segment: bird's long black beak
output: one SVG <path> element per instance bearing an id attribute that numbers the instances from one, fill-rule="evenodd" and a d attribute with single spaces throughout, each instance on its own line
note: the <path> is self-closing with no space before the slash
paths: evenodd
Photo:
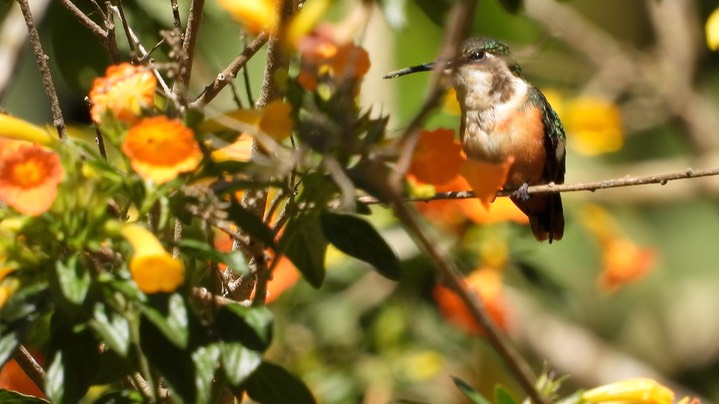
<path id="1" fill-rule="evenodd" d="M 387 79 L 391 78 L 395 78 L 401 76 L 418 72 L 430 71 L 435 67 L 435 62 L 431 62 L 420 65 L 408 67 L 388 73 L 383 78 Z"/>

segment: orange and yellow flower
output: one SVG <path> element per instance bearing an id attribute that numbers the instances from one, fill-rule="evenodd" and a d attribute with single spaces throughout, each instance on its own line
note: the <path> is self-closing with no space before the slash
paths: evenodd
<path id="1" fill-rule="evenodd" d="M 105 113 L 110 112 L 119 121 L 131 124 L 139 120 L 142 110 L 151 108 L 154 104 L 154 95 L 157 83 L 155 76 L 148 68 L 141 66 L 134 66 L 128 63 L 124 63 L 116 65 L 109 66 L 104 77 L 95 78 L 89 97 L 92 104 L 91 115 L 94 122 L 100 123 Z"/>
<path id="2" fill-rule="evenodd" d="M 492 209 L 487 209 L 495 198 L 497 190 L 502 188 L 512 161 L 501 164 L 491 164 L 467 159 L 454 135 L 453 130 L 439 129 L 432 131 L 422 131 L 408 173 L 408 181 L 417 189 L 422 189 L 426 185 L 432 185 L 435 192 L 444 192 L 473 190 L 476 198 L 434 201 L 418 204 L 418 210 L 441 223 L 452 226 L 468 219 L 476 223 L 486 223 L 509 220 L 521 223 L 528 223 L 527 217 L 506 198 L 501 198 L 492 205 Z"/>
<path id="3" fill-rule="evenodd" d="M 137 224 L 131 223 L 122 225 L 121 234 L 132 246 L 134 253 L 129 265 L 130 272 L 139 289 L 145 293 L 172 292 L 184 282 L 185 267 L 182 261 L 172 257 L 163 247 L 157 238 L 148 230 Z"/>
<path id="4" fill-rule="evenodd" d="M 621 149 L 624 143 L 624 136 L 620 109 L 614 104 L 600 98 L 582 97 L 567 101 L 561 111 L 562 120 L 569 135 L 570 145 L 574 147 L 579 153 L 587 155 L 596 155 L 613 152 Z"/>
<path id="5" fill-rule="evenodd" d="M 474 291 L 483 304 L 486 311 L 497 326 L 503 330 L 507 329 L 508 321 L 503 293 L 503 287 L 501 273 L 493 268 L 481 268 L 476 270 L 465 279 L 466 286 Z M 437 284 L 433 291 L 433 296 L 443 316 L 453 325 L 471 334 L 483 334 L 484 330 L 474 319 L 471 313 L 462 300 L 450 288 Z"/>
<path id="6" fill-rule="evenodd" d="M 362 48 L 351 42 L 340 43 L 333 39 L 332 30 L 326 26 L 317 28 L 313 34 L 301 38 L 298 43 L 298 48 L 301 54 L 301 70 L 297 81 L 310 92 L 316 90 L 320 82 L 327 82 L 337 85 L 347 80 L 353 80 L 358 83 L 369 70 L 370 62 L 368 53 Z"/>
<path id="7" fill-rule="evenodd" d="M 6 204 L 21 213 L 36 216 L 48 210 L 54 201 L 57 193 L 57 188 L 63 177 L 63 169 L 58 155 L 53 152 L 37 146 L 30 146 L 22 145 L 15 152 L 0 154 L 0 199 Z"/>
<path id="8" fill-rule="evenodd" d="M 649 273 L 655 265 L 657 256 L 656 250 L 652 248 L 641 247 L 633 241 L 622 235 L 621 227 L 608 212 L 600 206 L 589 204 L 584 207 L 581 213 L 581 223 L 600 244 L 602 252 L 603 269 L 598 280 L 598 287 L 605 292 L 614 292 L 624 285 L 641 279 Z"/>
<path id="9" fill-rule="evenodd" d="M 122 146 L 122 151 L 129 157 L 132 168 L 143 178 L 159 184 L 169 181 L 177 177 L 180 173 L 192 171 L 197 167 L 202 159 L 202 154 L 193 132 L 178 120 L 161 115 L 156 117 L 145 118 L 130 128 Z"/>
<path id="10" fill-rule="evenodd" d="M 257 35 L 261 32 L 272 28 L 276 20 L 276 10 L 277 4 L 276 0 L 218 0 L 218 4 L 229 13 L 233 18 L 244 26 L 252 35 Z"/>
<path id="11" fill-rule="evenodd" d="M 612 292 L 624 285 L 643 278 L 654 267 L 656 260 L 656 251 L 651 248 L 644 248 L 639 246 L 631 240 L 623 239 L 614 239 L 603 245 L 603 264 L 604 268 L 598 280 L 600 288 L 606 292 Z"/>
<path id="12" fill-rule="evenodd" d="M 581 397 L 584 402 L 593 403 L 616 403 L 659 404 L 672 404 L 675 396 L 671 390 L 652 379 L 644 378 L 635 378 L 612 383 L 589 390 L 583 393 Z"/>
<path id="13" fill-rule="evenodd" d="M 716 8 L 710 15 L 706 22 L 705 27 L 705 32 L 707 44 L 710 49 L 714 51 L 719 50 L 719 8 Z"/>

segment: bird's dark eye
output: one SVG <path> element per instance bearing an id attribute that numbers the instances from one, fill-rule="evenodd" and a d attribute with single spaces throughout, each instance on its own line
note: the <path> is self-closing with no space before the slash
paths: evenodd
<path id="1" fill-rule="evenodd" d="M 479 61 L 484 59 L 486 55 L 487 54 L 483 51 L 473 51 L 470 55 L 471 60 L 475 61 Z"/>

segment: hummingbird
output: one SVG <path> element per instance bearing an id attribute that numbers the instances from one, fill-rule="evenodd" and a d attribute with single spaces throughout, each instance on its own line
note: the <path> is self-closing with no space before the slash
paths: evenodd
<path id="1" fill-rule="evenodd" d="M 417 72 L 432 70 L 436 64 L 441 64 L 455 90 L 461 112 L 460 139 L 462 147 L 468 158 L 498 164 L 514 158 L 503 189 L 515 192 L 511 199 L 520 210 L 528 216 L 534 237 L 539 241 L 549 241 L 560 240 L 563 236 L 565 224 L 561 197 L 559 193 L 529 195 L 527 191 L 530 185 L 553 183 L 560 184 L 564 182 L 565 170 L 565 148 L 566 138 L 563 126 L 557 114 L 540 90 L 523 78 L 519 65 L 513 60 L 508 46 L 496 40 L 488 38 L 469 38 L 463 42 L 460 54 L 453 60 L 440 60 L 406 68 L 389 73 L 383 78 L 392 78 Z"/>

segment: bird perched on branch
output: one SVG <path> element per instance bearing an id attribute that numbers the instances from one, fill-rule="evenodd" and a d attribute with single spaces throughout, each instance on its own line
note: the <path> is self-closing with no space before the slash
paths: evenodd
<path id="1" fill-rule="evenodd" d="M 511 200 L 528 216 L 534 237 L 539 241 L 552 241 L 562 239 L 564 231 L 564 221 L 561 195 L 557 193 L 529 195 L 527 191 L 530 185 L 553 183 L 560 184 L 564 182 L 565 168 L 565 132 L 557 114 L 540 91 L 522 77 L 520 67 L 515 63 L 507 46 L 493 39 L 483 38 L 470 38 L 463 43 L 461 52 L 455 60 L 447 61 L 440 60 L 391 72 L 384 77 L 391 78 L 413 73 L 432 70 L 436 64 L 442 64 L 455 89 L 461 112 L 460 138 L 463 149 L 468 158 L 498 164 L 514 159 L 503 189 L 516 191 Z"/>

